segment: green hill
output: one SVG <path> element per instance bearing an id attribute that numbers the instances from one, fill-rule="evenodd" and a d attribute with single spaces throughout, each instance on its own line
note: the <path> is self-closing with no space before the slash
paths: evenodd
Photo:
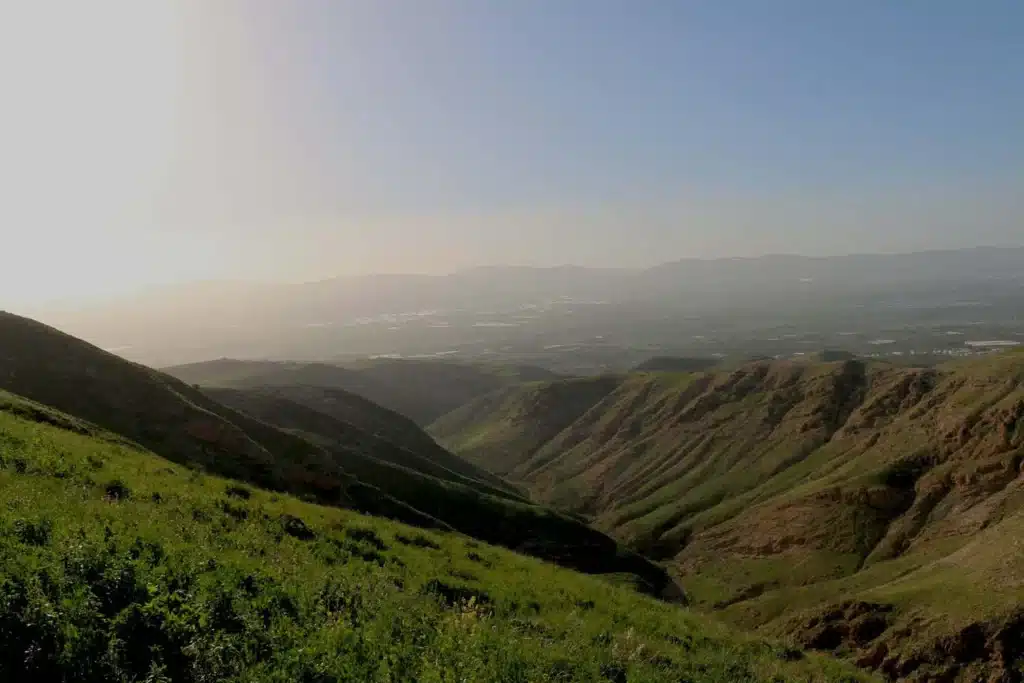
<path id="1" fill-rule="evenodd" d="M 526 475 L 521 468 L 540 448 L 616 389 L 622 380 L 613 376 L 580 378 L 554 382 L 541 382 L 501 389 L 478 399 L 448 414 L 429 427 L 430 433 L 447 447 L 494 473 L 513 480 Z"/>
<path id="2" fill-rule="evenodd" d="M 0 680 L 197 682 L 460 681 L 516 682 L 591 681 L 698 682 L 861 681 L 841 664 L 772 642 L 739 635 L 700 616 L 621 587 L 449 533 L 425 531 L 205 475 L 147 451 L 89 423 L 0 392 L 0 642 Z"/>
<path id="3" fill-rule="evenodd" d="M 852 360 L 833 362 L 755 362 L 735 369 L 693 374 L 638 374 L 615 380 L 615 387 L 584 411 L 543 406 L 538 396 L 574 390 L 572 386 L 525 387 L 490 404 L 480 401 L 438 422 L 431 430 L 441 443 L 523 485 L 538 500 L 591 518 L 595 524 L 636 549 L 670 564 L 697 603 L 743 625 L 799 638 L 805 645 L 839 652 L 891 676 L 965 681 L 1014 669 L 1024 661 L 1024 650 L 1014 640 L 1024 619 L 1024 555 L 1016 551 L 1024 517 L 1024 353 L 1007 353 L 931 368 L 911 368 Z"/>
<path id="4" fill-rule="evenodd" d="M 128 362 L 35 321 L 0 313 L 0 388 L 87 420 L 182 465 L 315 500 L 428 527 L 452 528 L 480 539 L 591 573 L 635 575 L 639 587 L 649 592 L 673 597 L 679 592 L 663 568 L 617 545 L 607 536 L 566 515 L 524 501 L 519 495 L 469 464 L 461 464 L 424 434 L 418 438 L 430 448 L 408 450 L 410 422 L 396 421 L 397 441 L 389 443 L 387 429 L 373 433 L 336 420 L 332 427 L 295 403 L 267 405 L 267 401 L 235 401 L 236 407 L 256 412 L 255 416 L 224 405 L 191 386 L 162 373 Z M 352 400 L 365 408 L 365 401 Z"/>
<path id="5" fill-rule="evenodd" d="M 498 496 L 519 495 L 500 478 L 445 450 L 407 418 L 343 391 L 310 387 L 269 387 L 252 389 L 208 388 L 203 392 L 220 403 L 309 439 L 327 448 L 356 450 L 377 460 L 399 465 L 444 480 L 480 488 Z"/>
<path id="6" fill-rule="evenodd" d="M 406 416 L 420 425 L 427 425 L 439 417 L 478 397 L 500 388 L 525 382 L 559 379 L 555 373 L 534 366 L 467 364 L 422 360 L 378 359 L 362 361 L 341 366 L 322 363 L 299 363 L 222 359 L 213 361 L 171 367 L 162 370 L 190 384 L 240 388 L 297 386 L 340 389 L 363 397 L 375 403 Z"/>

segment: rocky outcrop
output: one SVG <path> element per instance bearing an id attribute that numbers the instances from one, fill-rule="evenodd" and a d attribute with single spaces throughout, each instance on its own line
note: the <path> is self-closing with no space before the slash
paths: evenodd
<path id="1" fill-rule="evenodd" d="M 900 628 L 893 627 L 893 605 L 852 601 L 829 607 L 808 619 L 796 629 L 795 638 L 802 647 L 852 658 L 859 666 L 876 671 L 888 680 L 927 681 L 1009 683 L 1024 681 L 1024 610 L 1018 609 L 998 618 L 969 624 L 932 639 L 920 638 L 926 625 L 920 621 Z"/>

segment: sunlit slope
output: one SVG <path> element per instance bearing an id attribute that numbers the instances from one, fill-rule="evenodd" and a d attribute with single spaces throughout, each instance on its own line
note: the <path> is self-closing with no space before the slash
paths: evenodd
<path id="1" fill-rule="evenodd" d="M 539 382 L 498 390 L 476 400 L 448 414 L 430 426 L 428 431 L 442 444 L 482 467 L 513 480 L 528 477 L 530 459 L 547 443 L 618 387 L 622 380 L 618 376 L 574 379 L 554 382 Z"/>
<path id="2" fill-rule="evenodd" d="M 464 453 L 483 466 L 507 461 L 510 476 L 528 488 L 536 499 L 591 517 L 596 524 L 639 550 L 672 564 L 699 605 L 719 609 L 740 623 L 800 636 L 810 646 L 844 650 L 869 665 L 921 676 L 952 676 L 969 681 L 973 671 L 1000 671 L 1021 656 L 998 644 L 1022 603 L 1017 533 L 1024 508 L 1020 470 L 1024 455 L 1024 353 L 1005 353 L 924 370 L 853 360 L 825 363 L 757 362 L 734 370 L 692 374 L 634 374 L 573 421 L 543 420 L 558 410 L 537 411 L 522 432 L 555 434 L 518 457 L 507 453 L 518 437 L 492 428 L 508 422 L 500 408 L 517 402 L 507 395 L 499 407 L 438 436 L 457 450 L 476 434 L 496 434 L 492 443 L 478 437 Z M 870 616 L 877 629 L 857 636 L 816 637 L 810 622 L 830 614 L 842 635 Z M 981 644 L 967 652 L 941 649 L 965 627 L 978 631 Z M 835 611 L 829 605 L 855 598 L 882 607 Z"/>
<path id="3" fill-rule="evenodd" d="M 687 611 L 604 582 L 449 533 L 430 532 L 257 489 L 190 470 L 86 423 L 9 395 L 0 395 L 0 596 L 0 676 L 3 680 L 204 681 L 659 681 L 851 681 L 859 679 L 840 664 L 787 647 L 736 634 Z"/>

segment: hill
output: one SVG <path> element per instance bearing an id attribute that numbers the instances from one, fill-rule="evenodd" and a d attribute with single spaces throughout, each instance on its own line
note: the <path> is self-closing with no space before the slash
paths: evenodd
<path id="1" fill-rule="evenodd" d="M 631 368 L 633 372 L 697 372 L 707 370 L 719 364 L 719 359 L 713 358 L 687 357 L 655 356 Z"/>
<path id="2" fill-rule="evenodd" d="M 515 365 L 504 366 L 474 365 L 422 360 L 378 359 L 362 361 L 341 366 L 324 363 L 299 363 L 222 359 L 218 360 L 164 368 L 165 372 L 191 384 L 240 388 L 297 386 L 339 389 L 358 395 L 408 417 L 420 425 L 425 425 L 475 398 L 497 389 L 523 382 L 558 379 L 558 375 L 538 367 Z"/>
<path id="3" fill-rule="evenodd" d="M 450 481 L 490 488 L 504 495 L 514 492 L 502 479 L 447 451 L 407 418 L 350 393 L 334 389 L 284 386 L 248 389 L 208 388 L 202 391 L 218 402 L 281 428 L 294 432 L 330 448 L 350 448 L 382 460 Z"/>
<path id="4" fill-rule="evenodd" d="M 1024 556 L 1015 550 L 1024 519 L 1024 353 L 1008 353 L 929 368 L 911 368 L 853 360 L 830 362 L 755 362 L 736 369 L 690 374 L 638 374 L 618 379 L 614 388 L 584 411 L 539 409 L 537 386 L 493 404 L 442 419 L 432 430 L 442 443 L 526 486 L 536 499 L 590 517 L 598 527 L 674 568 L 696 602 L 742 625 L 796 637 L 808 646 L 837 651 L 891 676 L 964 681 L 1015 669 L 1024 659 L 1024 649 L 1016 645 L 1024 615 Z"/>
<path id="5" fill-rule="evenodd" d="M 207 476 L 162 458 L 82 420 L 0 392 L 0 598 L 0 679 L 54 681 L 434 681 L 645 681 L 650 683 L 760 681 L 850 682 L 861 679 L 840 664 L 773 642 L 739 635 L 687 611 L 604 582 L 449 533 L 424 531 Z"/>
<path id="6" fill-rule="evenodd" d="M 638 584 L 652 593 L 674 595 L 678 592 L 662 568 L 632 553 L 626 552 L 605 535 L 572 518 L 523 501 L 518 494 L 492 483 L 494 478 L 466 464 L 452 468 L 456 461 L 424 435 L 419 438 L 433 447 L 409 451 L 408 421 L 396 426 L 404 435 L 391 444 L 384 436 L 336 420 L 337 431 L 313 441 L 302 434 L 317 434 L 310 424 L 299 422 L 317 417 L 291 404 L 261 413 L 261 417 L 284 422 L 289 431 L 218 402 L 193 387 L 164 374 L 126 361 L 30 319 L 0 313 L 0 387 L 100 426 L 180 464 L 272 489 L 298 494 L 323 503 L 341 506 L 428 527 L 452 528 L 478 538 L 592 573 L 628 573 L 637 576 Z M 258 401 L 238 406 L 260 412 Z"/>
<path id="7" fill-rule="evenodd" d="M 495 473 L 514 481 L 527 475 L 521 468 L 538 450 L 618 387 L 623 379 L 613 376 L 582 378 L 554 382 L 543 382 L 503 389 L 480 398 L 445 416 L 428 429 L 440 442 L 469 460 Z"/>

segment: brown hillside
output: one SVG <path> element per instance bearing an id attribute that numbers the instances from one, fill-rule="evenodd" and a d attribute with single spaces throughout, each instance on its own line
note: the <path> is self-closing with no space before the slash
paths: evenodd
<path id="1" fill-rule="evenodd" d="M 720 609 L 740 623 L 798 635 L 813 646 L 841 651 L 894 675 L 962 677 L 1006 667 L 1005 625 L 1024 604 L 1024 553 L 1016 552 L 1024 511 L 1024 354 L 1010 353 L 928 369 L 900 368 L 854 360 L 826 363 L 756 362 L 732 371 L 687 375 L 638 375 L 629 377 L 569 425 L 556 420 L 549 441 L 516 457 L 501 442 L 489 447 L 478 438 L 465 453 L 481 465 L 493 467 L 495 459 L 539 499 L 591 517 L 600 526 L 644 552 L 671 563 L 704 607 Z M 505 416 L 492 413 L 458 433 L 446 433 L 441 441 L 457 447 L 465 433 L 486 433 Z M 978 629 L 983 645 L 957 655 L 957 629 Z M 873 605 L 870 618 L 829 606 L 855 597 Z M 863 618 L 875 625 L 851 636 Z"/>

